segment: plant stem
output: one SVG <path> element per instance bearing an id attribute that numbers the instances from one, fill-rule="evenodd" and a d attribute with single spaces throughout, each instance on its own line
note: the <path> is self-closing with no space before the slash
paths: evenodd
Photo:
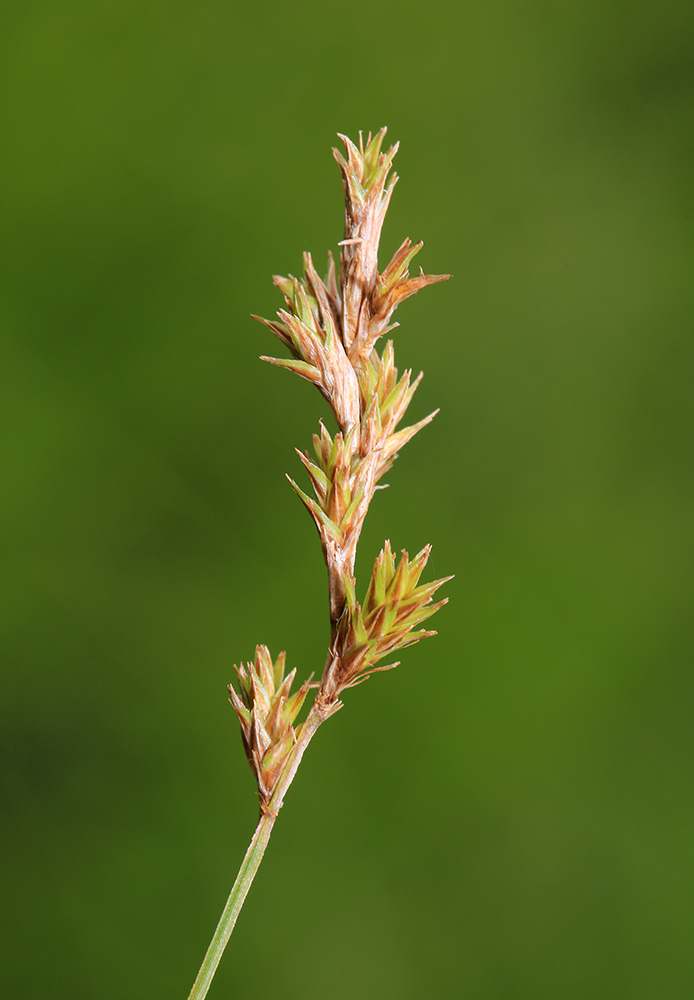
<path id="1" fill-rule="evenodd" d="M 227 901 L 190 994 L 188 1000 L 204 1000 L 235 925 L 237 918 L 265 852 L 275 820 L 284 800 L 284 796 L 295 775 L 305 750 L 320 724 L 327 717 L 325 708 L 315 703 L 301 728 L 299 738 L 291 753 L 286 766 L 278 781 L 267 811 L 262 814 Z"/>
<path id="2" fill-rule="evenodd" d="M 222 914 L 190 994 L 188 1000 L 202 1000 L 207 994 L 221 957 L 235 925 L 237 918 L 265 852 L 275 819 L 273 815 L 263 814 L 259 822 L 241 866 Z"/>

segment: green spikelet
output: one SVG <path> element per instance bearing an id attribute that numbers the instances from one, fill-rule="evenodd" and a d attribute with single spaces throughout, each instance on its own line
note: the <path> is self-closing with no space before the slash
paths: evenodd
<path id="1" fill-rule="evenodd" d="M 345 610 L 338 634 L 338 642 L 342 649 L 343 674 L 339 681 L 342 687 L 352 686 L 376 670 L 389 669 L 375 666 L 385 656 L 437 633 L 425 630 L 414 631 L 419 625 L 447 603 L 447 599 L 432 603 L 433 595 L 450 577 L 443 578 L 421 586 L 417 584 L 431 552 L 431 546 L 426 546 L 411 561 L 404 550 L 397 566 L 389 542 L 387 541 L 376 560 L 363 608 L 356 602 L 353 577 L 344 582 L 347 598 Z"/>

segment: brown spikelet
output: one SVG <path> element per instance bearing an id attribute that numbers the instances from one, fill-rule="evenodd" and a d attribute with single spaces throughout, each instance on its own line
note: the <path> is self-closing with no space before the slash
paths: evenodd
<path id="1" fill-rule="evenodd" d="M 280 654 L 274 664 L 266 646 L 256 646 L 254 662 L 234 667 L 241 691 L 241 697 L 237 694 L 232 685 L 228 686 L 230 701 L 240 722 L 244 746 L 248 760 L 257 780 L 261 806 L 267 805 L 280 775 L 297 740 L 297 735 L 292 725 L 302 706 L 309 689 L 308 681 L 293 695 L 289 694 L 296 670 L 284 677 L 285 653 Z"/>

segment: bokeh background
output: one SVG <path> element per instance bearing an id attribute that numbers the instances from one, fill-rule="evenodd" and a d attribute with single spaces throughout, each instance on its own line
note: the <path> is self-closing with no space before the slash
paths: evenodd
<path id="1" fill-rule="evenodd" d="M 321 730 L 303 764 L 209 997 L 513 1000 L 675 1000 L 694 996 L 692 481 L 694 7 L 683 2 L 414 2 L 247 4 L 207 0 L 27 0 L 3 6 L 0 39 L 1 362 L 2 740 L 1 995 L 19 1000 L 147 1000 L 186 997 L 257 819 L 254 789 L 225 690 L 233 665 L 264 641 L 304 675 L 322 666 L 326 643 L 324 570 L 314 529 L 283 475 L 303 475 L 292 449 L 306 446 L 326 407 L 312 387 L 257 360 L 277 344 L 248 314 L 271 316 L 282 301 L 269 276 L 299 271 L 304 249 L 321 262 L 342 236 L 342 187 L 330 151 L 337 135 L 388 126 L 400 179 L 384 231 L 384 257 L 407 236 L 427 241 L 417 263 L 455 276 L 402 306 L 395 358 L 426 376 L 410 411 L 417 419 L 439 405 L 442 413 L 403 453 L 370 511 L 358 565 L 362 583 L 385 536 L 411 552 L 434 543 L 432 575 L 456 574 L 434 638 L 404 653 L 402 667 L 349 694 L 344 711 Z"/>

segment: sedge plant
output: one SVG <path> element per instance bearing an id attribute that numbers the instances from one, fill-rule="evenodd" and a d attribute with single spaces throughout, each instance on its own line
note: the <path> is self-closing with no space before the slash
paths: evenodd
<path id="1" fill-rule="evenodd" d="M 320 683 L 311 684 L 311 677 L 292 693 L 296 670 L 287 673 L 285 652 L 273 659 L 267 646 L 258 645 L 253 662 L 235 667 L 239 691 L 229 684 L 230 701 L 240 723 L 244 749 L 257 783 L 260 808 L 258 825 L 189 997 L 194 1000 L 205 997 L 270 838 L 271 831 L 304 754 L 318 727 L 342 707 L 341 694 L 378 671 L 390 670 L 399 663 L 381 664 L 383 659 L 435 633 L 419 627 L 446 602 L 433 597 L 448 577 L 428 583 L 419 582 L 431 551 L 428 545 L 412 559 L 405 550 L 397 561 L 388 540 L 376 559 L 363 602 L 359 603 L 354 573 L 357 546 L 370 501 L 403 446 L 436 415 L 437 410 L 412 425 L 398 429 L 423 375 L 412 380 L 410 369 L 398 377 L 392 339 L 379 350 L 379 341 L 399 325 L 391 320 L 397 305 L 427 285 L 447 279 L 450 275 L 409 275 L 410 264 L 423 245 L 406 239 L 381 273 L 377 258 L 381 229 L 398 176 L 390 171 L 398 146 L 382 151 L 386 128 L 357 146 L 344 135 L 345 155 L 334 149 L 345 193 L 345 230 L 338 270 L 329 252 L 326 278 L 319 277 L 309 253 L 304 254 L 303 277 L 274 277 L 286 304 L 274 320 L 259 319 L 290 352 L 287 358 L 263 357 L 265 361 L 296 374 L 316 387 L 331 407 L 338 428 L 333 437 L 322 422 L 313 439 L 313 452 L 296 450 L 308 476 L 313 497 L 288 477 L 318 530 L 327 569 L 330 631 L 327 655 Z M 311 688 L 317 690 L 304 723 L 295 724 Z"/>

